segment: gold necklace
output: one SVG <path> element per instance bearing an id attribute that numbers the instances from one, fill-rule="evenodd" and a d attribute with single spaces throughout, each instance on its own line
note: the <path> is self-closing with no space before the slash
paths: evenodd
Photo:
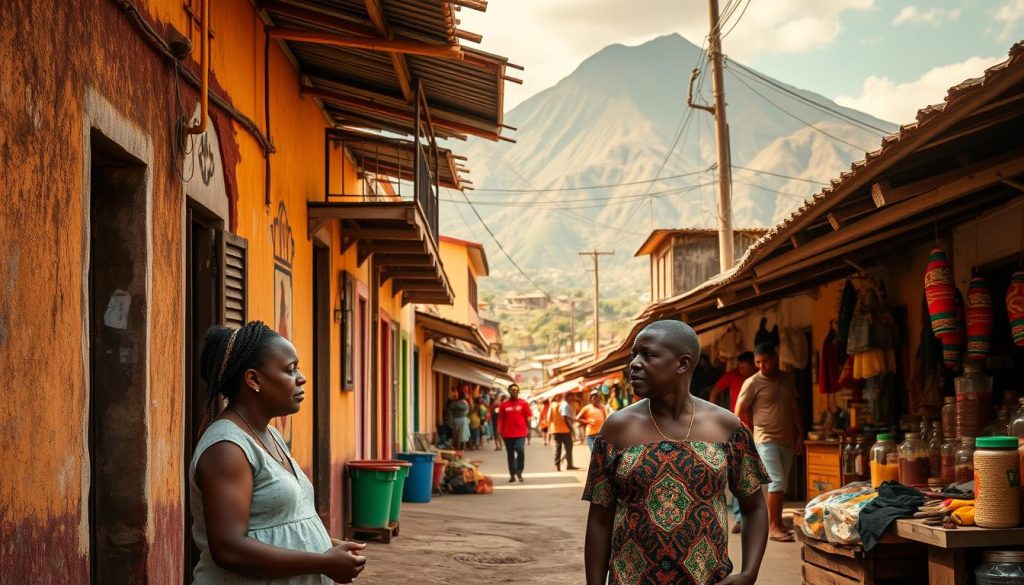
<path id="1" fill-rule="evenodd" d="M 283 467 L 287 467 L 285 461 L 284 455 L 276 441 L 273 441 L 276 448 L 276 454 L 269 449 L 269 448 L 245 417 L 231 406 L 230 410 L 243 420 L 253 436 L 257 439 L 266 452 L 273 458 Z"/>
<path id="2" fill-rule="evenodd" d="M 667 441 L 674 442 L 684 442 L 688 441 L 692 428 L 694 419 L 695 405 L 691 396 L 691 406 L 690 418 L 691 418 L 685 438 L 681 441 L 670 438 L 663 433 L 655 420 L 651 406 L 651 400 L 648 398 L 648 409 L 651 420 L 659 434 Z"/>

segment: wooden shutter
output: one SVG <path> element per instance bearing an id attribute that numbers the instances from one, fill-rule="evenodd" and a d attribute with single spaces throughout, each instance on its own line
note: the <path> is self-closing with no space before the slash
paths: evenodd
<path id="1" fill-rule="evenodd" d="M 220 304 L 220 320 L 222 324 L 231 327 L 240 327 L 247 324 L 247 240 L 224 230 L 218 232 L 218 244 L 219 267 L 218 272 Z"/>

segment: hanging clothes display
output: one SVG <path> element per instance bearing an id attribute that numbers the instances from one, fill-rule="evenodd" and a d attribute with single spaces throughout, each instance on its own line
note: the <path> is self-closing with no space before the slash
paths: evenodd
<path id="1" fill-rule="evenodd" d="M 826 394 L 837 393 L 840 389 L 839 380 L 841 371 L 839 358 L 838 345 L 836 342 L 836 332 L 834 328 L 830 327 L 829 331 L 823 343 L 819 356 L 818 376 L 819 392 Z"/>
<path id="2" fill-rule="evenodd" d="M 853 357 L 853 378 L 865 380 L 897 371 L 896 350 L 899 344 L 899 336 L 892 313 L 882 298 L 881 284 L 873 280 L 860 296 L 850 328 L 847 350 Z"/>
<path id="3" fill-rule="evenodd" d="M 778 348 L 779 362 L 784 366 L 791 366 L 797 369 L 804 369 L 807 365 L 810 351 L 808 346 L 807 337 L 804 333 L 794 328 L 788 327 L 782 331 L 781 342 Z"/>
<path id="4" fill-rule="evenodd" d="M 1017 270 L 1011 277 L 1007 292 L 1005 301 L 1013 339 L 1015 344 L 1019 347 L 1024 347 L 1024 270 Z"/>
<path id="5" fill-rule="evenodd" d="M 926 271 L 924 277 L 924 285 L 933 333 L 937 336 L 948 333 L 953 333 L 957 328 L 955 298 L 955 287 L 952 268 L 944 251 L 936 247 L 930 254 Z"/>
<path id="6" fill-rule="evenodd" d="M 992 302 L 986 279 L 979 277 L 974 277 L 970 283 L 966 303 L 967 357 L 971 360 L 985 360 L 991 352 L 991 343 L 993 331 Z"/>
<path id="7" fill-rule="evenodd" d="M 919 333 L 919 342 L 912 368 L 908 388 L 908 402 L 909 412 L 916 413 L 928 408 L 938 408 L 941 404 L 942 389 L 944 378 L 942 359 L 942 348 L 941 343 L 933 333 L 929 319 L 929 312 L 926 300 L 922 294 L 920 311 L 921 317 L 921 329 Z"/>
<path id="8" fill-rule="evenodd" d="M 847 348 L 849 329 L 857 305 L 858 297 L 856 289 L 848 278 L 844 285 L 839 306 L 836 336 L 836 340 L 839 363 L 845 363 L 849 352 Z"/>
<path id="9" fill-rule="evenodd" d="M 757 332 L 755 333 L 754 342 L 755 347 L 764 344 L 770 344 L 774 346 L 778 346 L 778 330 L 777 325 L 772 333 L 767 330 L 768 317 L 762 317 Z"/>

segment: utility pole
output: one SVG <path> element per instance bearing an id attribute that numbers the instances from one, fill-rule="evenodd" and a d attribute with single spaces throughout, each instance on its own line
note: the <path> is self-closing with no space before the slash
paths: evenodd
<path id="1" fill-rule="evenodd" d="M 569 335 L 570 339 L 570 345 L 569 354 L 571 355 L 575 353 L 575 311 L 576 299 L 570 299 L 570 331 Z"/>
<path id="2" fill-rule="evenodd" d="M 715 117 L 718 172 L 718 219 L 720 266 L 720 272 L 724 272 L 733 266 L 734 258 L 734 247 L 731 206 L 732 192 L 730 143 L 726 112 L 725 94 L 722 59 L 720 18 L 718 0 L 709 0 L 710 24 L 708 57 L 711 63 L 714 106 L 709 106 L 693 103 L 693 84 L 699 73 L 699 69 L 694 69 L 691 74 L 689 83 L 688 102 L 689 107 L 710 112 Z"/>
<path id="3" fill-rule="evenodd" d="M 615 251 L 609 252 L 600 252 L 595 249 L 589 252 L 585 251 L 578 252 L 580 256 L 590 256 L 593 262 L 594 280 L 593 309 L 594 331 L 594 357 L 596 361 L 599 354 L 599 341 L 600 337 L 599 318 L 599 257 L 613 255 Z"/>

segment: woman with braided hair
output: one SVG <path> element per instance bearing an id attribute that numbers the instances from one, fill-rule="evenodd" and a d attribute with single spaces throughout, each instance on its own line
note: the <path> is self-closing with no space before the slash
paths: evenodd
<path id="1" fill-rule="evenodd" d="M 204 431 L 191 462 L 189 477 L 193 522 L 193 538 L 201 554 L 193 575 L 195 585 L 253 584 L 298 585 L 328 585 L 334 581 L 348 584 L 360 574 L 367 560 L 360 552 L 366 545 L 330 539 L 314 507 L 313 486 L 290 455 L 281 435 L 269 423 L 272 418 L 294 414 L 299 410 L 306 380 L 298 368 L 298 357 L 293 344 L 257 320 L 237 329 L 213 326 L 205 336 L 200 360 L 201 376 L 208 387 L 208 405 L 212 421 Z M 227 406 L 215 419 L 216 406 L 226 400 Z"/>

